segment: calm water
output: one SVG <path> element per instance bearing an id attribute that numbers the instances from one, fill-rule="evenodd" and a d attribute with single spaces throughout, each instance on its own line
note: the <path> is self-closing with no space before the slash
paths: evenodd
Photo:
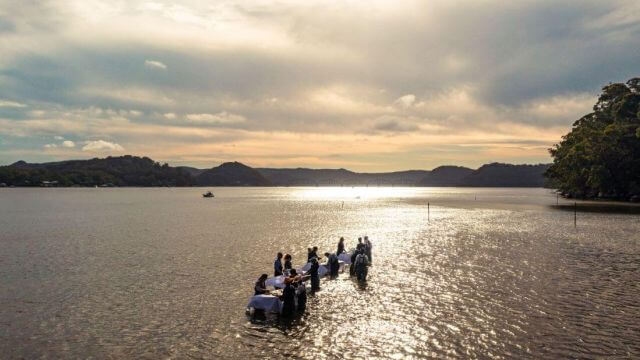
<path id="1" fill-rule="evenodd" d="M 370 188 L 213 188 L 215 199 L 204 199 L 199 195 L 206 189 L 0 189 L 0 357 L 7 358 L 275 358 L 287 356 L 318 359 L 353 358 L 494 357 L 499 358 L 640 357 L 640 216 L 625 214 L 578 213 L 578 227 L 574 228 L 572 212 L 554 209 L 555 196 L 545 189 Z M 339 236 L 346 236 L 348 249 L 355 244 L 355 238 L 366 233 L 375 245 L 368 285 L 364 289 L 344 275 L 334 281 L 322 281 L 323 290 L 310 298 L 305 316 L 286 321 L 271 316 L 255 320 L 244 314 L 257 275 L 271 270 L 274 255 L 278 250 L 291 253 L 297 266 L 311 244 L 333 252 Z"/>

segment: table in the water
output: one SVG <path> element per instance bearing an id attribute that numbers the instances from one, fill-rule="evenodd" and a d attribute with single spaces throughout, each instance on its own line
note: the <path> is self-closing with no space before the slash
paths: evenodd
<path id="1" fill-rule="evenodd" d="M 52 189 L 22 188 L 0 189 L 0 352 L 4 358 L 249 358 L 364 358 L 491 357 L 516 358 L 640 357 L 640 216 L 632 211 L 576 211 L 574 226 L 573 200 L 558 199 L 549 189 L 457 188 L 316 187 L 312 188 L 66 188 Z M 343 273 L 337 280 L 321 282 L 322 290 L 308 299 L 306 314 L 292 319 L 247 317 L 245 308 L 259 274 L 272 274 L 276 252 L 293 254 L 293 266 L 303 265 L 309 246 L 319 246 L 319 253 L 335 252 L 339 237 L 344 235 L 347 250 L 366 234 L 375 246 L 367 286 L 361 286 Z M 202 192 L 215 189 L 215 199 L 203 199 Z"/>

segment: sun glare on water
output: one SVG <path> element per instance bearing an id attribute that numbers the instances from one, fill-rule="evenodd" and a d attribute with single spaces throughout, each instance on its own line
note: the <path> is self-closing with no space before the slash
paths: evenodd
<path id="1" fill-rule="evenodd" d="M 303 199 L 336 200 L 367 200 L 385 198 L 403 198 L 416 196 L 418 192 L 416 188 L 406 187 L 319 187 L 315 188 L 307 188 L 297 191 L 292 194 L 295 197 Z"/>

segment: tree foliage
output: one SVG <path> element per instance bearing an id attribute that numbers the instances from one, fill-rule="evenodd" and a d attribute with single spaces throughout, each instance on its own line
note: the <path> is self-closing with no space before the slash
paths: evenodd
<path id="1" fill-rule="evenodd" d="M 615 83 L 605 86 L 591 113 L 584 116 L 575 122 L 571 131 L 563 137 L 561 142 L 549 150 L 554 161 L 545 174 L 556 187 L 568 197 L 586 198 L 637 199 L 640 194 L 640 78 L 633 78 L 625 84 Z"/>
<path id="2" fill-rule="evenodd" d="M 20 161 L 9 166 L 0 167 L 0 181 L 8 185 L 23 186 L 40 186 L 45 181 L 51 182 L 55 181 L 60 186 L 100 186 L 104 185 L 123 186 L 186 186 L 193 185 L 193 179 L 187 172 L 154 161 L 147 157 L 139 157 L 127 155 L 119 157 L 108 157 L 103 159 L 77 160 L 40 164 L 31 164 Z"/>

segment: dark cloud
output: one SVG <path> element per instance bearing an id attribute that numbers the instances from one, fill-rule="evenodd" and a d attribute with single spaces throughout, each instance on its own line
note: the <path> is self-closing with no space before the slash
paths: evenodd
<path id="1" fill-rule="evenodd" d="M 419 129 L 418 125 L 407 123 L 403 123 L 397 120 L 384 120 L 374 125 L 373 129 L 374 131 L 391 132 L 407 132 L 418 131 Z"/>

